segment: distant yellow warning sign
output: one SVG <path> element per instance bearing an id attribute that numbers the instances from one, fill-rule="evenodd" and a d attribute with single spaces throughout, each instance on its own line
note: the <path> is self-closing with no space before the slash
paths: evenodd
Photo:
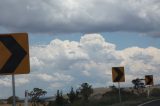
<path id="1" fill-rule="evenodd" d="M 145 78 L 145 85 L 153 85 L 153 75 L 146 75 Z"/>

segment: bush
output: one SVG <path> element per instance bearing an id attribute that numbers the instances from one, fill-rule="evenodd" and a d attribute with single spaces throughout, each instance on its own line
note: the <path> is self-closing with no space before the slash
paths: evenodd
<path id="1" fill-rule="evenodd" d="M 50 101 L 47 106 L 56 106 L 56 102 L 54 101 Z"/>
<path id="2" fill-rule="evenodd" d="M 11 97 L 8 97 L 7 102 L 8 104 L 12 104 L 13 102 L 13 96 L 9 96 Z M 15 96 L 15 101 L 17 102 L 19 99 L 19 97 Z"/>
<path id="3" fill-rule="evenodd" d="M 119 103 L 119 90 L 117 89 L 112 89 L 111 91 L 107 92 L 104 94 L 103 95 L 103 96 L 99 102 L 101 102 L 98 104 L 104 104 L 109 105 L 110 104 Z M 137 95 L 130 91 L 127 91 L 123 89 L 121 89 L 121 98 L 122 102 L 130 100 L 134 100 L 140 98 L 141 98 L 141 97 Z"/>

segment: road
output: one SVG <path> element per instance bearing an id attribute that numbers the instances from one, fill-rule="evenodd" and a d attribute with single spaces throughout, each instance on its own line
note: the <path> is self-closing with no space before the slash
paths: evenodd
<path id="1" fill-rule="evenodd" d="M 154 101 L 147 102 L 143 104 L 137 106 L 160 106 L 160 100 L 152 100 Z"/>

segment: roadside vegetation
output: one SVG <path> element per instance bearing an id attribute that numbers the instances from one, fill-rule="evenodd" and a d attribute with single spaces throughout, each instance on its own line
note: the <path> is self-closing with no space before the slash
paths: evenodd
<path id="1" fill-rule="evenodd" d="M 122 103 L 119 103 L 118 93 L 118 89 L 116 88 L 115 88 L 111 90 L 102 95 L 103 96 L 99 99 L 94 98 L 90 97 L 87 101 L 85 101 L 83 96 L 76 96 L 75 94 L 77 93 L 73 93 L 73 91 L 70 92 L 70 94 L 74 94 L 71 96 L 70 97 L 72 98 L 66 98 L 61 96 L 61 102 L 57 102 L 57 98 L 56 100 L 49 103 L 48 106 L 135 106 L 142 103 L 150 100 L 159 98 L 160 96 L 160 95 L 152 96 L 154 94 L 158 94 L 156 93 L 160 94 L 160 89 L 158 88 L 156 88 L 152 89 L 151 95 L 150 98 L 148 98 L 146 92 L 144 95 L 144 93 L 140 95 L 136 94 L 132 91 L 124 90 L 126 89 L 121 89 L 122 99 Z M 69 101 L 71 100 L 72 102 Z"/>
<path id="2" fill-rule="evenodd" d="M 35 88 L 31 91 L 28 93 L 30 98 L 29 101 L 31 104 L 31 106 L 135 106 L 144 102 L 155 99 L 159 99 L 160 97 L 160 88 L 153 88 L 152 86 L 150 93 L 150 97 L 147 96 L 147 90 L 144 84 L 142 79 L 137 79 L 139 78 L 132 80 L 133 87 L 131 88 L 121 88 L 121 98 L 122 102 L 120 104 L 119 101 L 119 97 L 118 92 L 119 94 L 119 89 L 114 86 L 114 85 L 109 87 L 107 91 L 102 94 L 97 96 L 93 95 L 94 91 L 94 90 L 90 84 L 86 83 L 82 83 L 79 88 L 75 89 L 72 86 L 68 93 L 65 94 L 64 95 L 62 90 L 57 90 L 57 92 L 55 96 L 55 100 L 53 101 L 46 102 L 42 99 L 41 98 L 45 96 L 47 93 L 48 92 L 44 90 L 39 88 Z M 11 104 L 13 99 L 13 97 L 12 96 L 7 99 L 8 104 Z M 19 99 L 20 98 L 16 97 L 16 101 L 19 101 Z"/>
<path id="3" fill-rule="evenodd" d="M 8 97 L 7 102 L 8 104 L 12 104 L 13 100 L 13 96 L 9 96 L 11 97 Z M 19 101 L 19 97 L 16 96 L 15 99 L 17 103 Z"/>
<path id="4" fill-rule="evenodd" d="M 110 86 L 110 91 L 108 91 L 103 94 L 102 94 L 100 98 L 92 97 L 91 94 L 93 93 L 93 89 L 92 86 L 87 83 L 83 83 L 80 88 L 74 91 L 73 87 L 71 87 L 71 91 L 67 94 L 67 97 L 62 95 L 62 91 L 61 91 L 60 95 L 58 90 L 57 93 L 56 100 L 49 103 L 48 106 L 135 106 L 144 102 L 154 99 L 160 98 L 160 90 L 159 88 L 155 88 L 151 89 L 150 93 L 150 97 L 148 97 L 147 92 L 146 86 L 145 85 L 143 79 L 136 78 L 138 79 L 132 79 L 133 88 L 128 89 L 124 88 L 121 88 L 121 97 L 122 101 L 123 102 L 119 103 L 119 97 L 118 92 L 119 92 L 118 88 L 117 88 L 113 85 L 114 86 Z M 60 100 L 57 98 L 61 98 Z M 57 102 L 60 101 L 62 102 Z M 61 96 L 58 96 L 59 95 Z"/>

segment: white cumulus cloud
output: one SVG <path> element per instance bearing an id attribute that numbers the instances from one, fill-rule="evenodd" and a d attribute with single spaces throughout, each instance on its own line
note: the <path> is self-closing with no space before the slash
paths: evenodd
<path id="1" fill-rule="evenodd" d="M 74 41 L 64 40 L 64 41 L 57 39 L 51 41 L 48 45 L 40 46 L 33 46 L 31 49 L 31 58 L 35 58 L 35 57 L 44 64 L 42 67 L 37 66 L 33 66 L 33 69 L 40 69 L 35 71 L 40 72 L 44 72 L 48 74 L 40 74 L 41 79 L 50 81 L 54 79 L 55 81 L 63 83 L 67 80 L 71 85 L 77 83 L 81 83 L 87 81 L 94 84 L 95 83 L 99 85 L 109 84 L 112 82 L 111 77 L 111 68 L 115 66 L 123 66 L 125 67 L 126 77 L 127 84 L 131 84 L 131 78 L 142 77 L 147 74 L 154 74 L 156 78 L 157 76 L 160 60 L 160 58 L 157 56 L 160 55 L 160 50 L 157 48 L 153 47 L 143 48 L 135 47 L 131 47 L 121 50 L 116 50 L 116 45 L 108 42 L 104 39 L 102 35 L 98 34 L 87 34 L 83 36 L 82 36 L 79 42 L 78 41 Z M 34 70 L 31 71 L 35 72 Z M 64 80 L 61 79 L 66 79 Z"/>

